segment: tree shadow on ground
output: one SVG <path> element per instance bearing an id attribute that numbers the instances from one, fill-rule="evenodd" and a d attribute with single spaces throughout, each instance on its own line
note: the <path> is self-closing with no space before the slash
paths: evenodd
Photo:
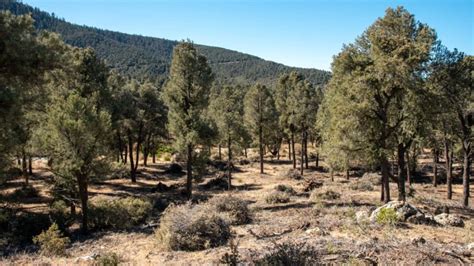
<path id="1" fill-rule="evenodd" d="M 313 206 L 313 203 L 308 203 L 310 202 L 304 203 L 299 202 L 297 203 L 291 203 L 282 205 L 278 205 L 266 206 L 259 208 L 259 210 L 278 211 L 290 209 L 301 209 L 308 208 Z"/>

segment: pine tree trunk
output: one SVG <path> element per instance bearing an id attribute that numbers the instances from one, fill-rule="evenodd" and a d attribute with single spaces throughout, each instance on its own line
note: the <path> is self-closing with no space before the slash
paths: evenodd
<path id="1" fill-rule="evenodd" d="M 260 122 L 259 129 L 259 143 L 260 167 L 260 173 L 262 174 L 264 173 L 263 158 L 264 160 L 263 153 L 263 130 L 262 125 Z"/>
<path id="2" fill-rule="evenodd" d="M 229 133 L 228 140 L 228 190 L 231 190 L 232 188 L 231 180 L 232 178 L 232 158 L 231 141 L 231 137 Z"/>
<path id="3" fill-rule="evenodd" d="M 188 144 L 187 149 L 187 181 L 186 185 L 187 195 L 188 200 L 190 200 L 192 197 L 192 155 L 192 145 L 190 144 Z"/>
<path id="4" fill-rule="evenodd" d="M 412 183 L 411 177 L 410 162 L 410 156 L 409 149 L 407 149 L 406 152 L 406 159 L 407 163 L 406 168 L 407 180 L 407 182 L 410 186 Z"/>
<path id="5" fill-rule="evenodd" d="M 156 164 L 156 154 L 155 150 L 152 154 L 152 163 L 155 164 Z"/>
<path id="6" fill-rule="evenodd" d="M 389 163 L 386 157 L 382 155 L 381 162 L 382 184 L 382 187 L 383 191 L 381 197 L 384 202 L 387 203 L 390 201 L 390 197 L 389 178 Z"/>
<path id="7" fill-rule="evenodd" d="M 446 183 L 447 181 L 447 199 L 452 199 L 452 150 L 450 151 L 449 147 L 449 143 L 447 139 L 446 138 L 444 142 L 445 156 L 446 178 L 447 178 Z"/>
<path id="8" fill-rule="evenodd" d="M 305 164 L 305 168 L 308 169 L 309 169 L 308 156 L 307 148 L 308 146 L 308 138 L 306 133 L 305 132 L 304 144 L 304 148 Z"/>
<path id="9" fill-rule="evenodd" d="M 292 149 L 291 147 L 292 152 L 293 164 L 293 169 L 296 169 L 296 161 L 295 146 L 294 138 L 294 134 L 292 131 L 291 136 L 291 143 Z"/>
<path id="10" fill-rule="evenodd" d="M 127 145 L 125 145 L 124 152 L 124 158 L 123 163 L 126 164 L 127 164 L 128 156 L 128 149 Z"/>
<path id="11" fill-rule="evenodd" d="M 319 153 L 317 153 L 316 156 L 316 168 L 319 168 Z"/>
<path id="12" fill-rule="evenodd" d="M 77 176 L 77 180 L 78 184 L 81 203 L 82 221 L 81 225 L 81 229 L 84 234 L 88 234 L 88 193 L 87 182 L 86 177 L 82 176 Z"/>
<path id="13" fill-rule="evenodd" d="M 288 139 L 288 156 L 289 160 L 292 160 L 292 155 L 291 157 L 292 153 L 291 144 L 291 140 L 289 139 Z"/>
<path id="14" fill-rule="evenodd" d="M 345 175 L 346 176 L 346 180 L 349 180 L 350 175 L 349 170 L 347 167 Z"/>
<path id="15" fill-rule="evenodd" d="M 305 134 L 303 130 L 302 134 L 301 143 L 301 147 L 300 152 L 301 150 L 300 167 L 300 174 L 303 175 L 304 169 L 304 142 L 305 136 L 304 138 Z"/>
<path id="16" fill-rule="evenodd" d="M 399 143 L 397 148 L 398 162 L 398 200 L 401 201 L 406 201 L 406 196 L 405 185 L 406 176 L 405 166 L 406 168 L 405 162 L 405 158 L 406 148 L 403 144 Z"/>
<path id="17" fill-rule="evenodd" d="M 141 146 L 140 139 L 138 139 L 137 142 L 136 146 L 135 163 L 135 168 L 134 170 L 136 174 L 137 171 L 139 162 L 140 146 Z"/>
<path id="18" fill-rule="evenodd" d="M 30 177 L 32 174 L 33 176 L 32 163 L 32 156 L 29 156 L 28 161 L 28 167 Z"/>
<path id="19" fill-rule="evenodd" d="M 220 145 L 219 143 L 218 148 L 218 156 L 219 160 L 222 160 L 221 143 Z"/>
<path id="20" fill-rule="evenodd" d="M 23 149 L 22 154 L 22 165 L 21 163 L 22 169 L 22 176 L 24 177 L 25 181 L 25 186 L 28 186 L 29 184 L 29 176 L 27 170 L 27 160 L 25 151 Z"/>
<path id="21" fill-rule="evenodd" d="M 331 167 L 330 172 L 331 181 L 334 181 L 334 172 L 332 168 Z"/>
<path id="22" fill-rule="evenodd" d="M 245 147 L 244 150 L 245 158 L 248 158 L 247 149 L 247 147 Z"/>
<path id="23" fill-rule="evenodd" d="M 438 158 L 437 160 L 438 154 L 438 153 L 437 149 L 434 149 L 433 152 L 433 184 L 434 187 L 437 187 L 437 183 L 438 171 L 437 164 Z"/>
<path id="24" fill-rule="evenodd" d="M 130 169 L 131 179 L 132 183 L 136 183 L 136 170 L 134 165 L 133 150 L 133 142 L 131 134 L 129 132 L 128 139 L 128 143 L 129 149 L 128 147 L 129 153 Z"/>
<path id="25" fill-rule="evenodd" d="M 470 190 L 469 192 L 470 164 L 469 158 L 470 150 L 470 145 L 469 140 L 465 140 L 462 142 L 463 156 L 463 206 L 466 207 L 469 205 L 469 196 Z"/>

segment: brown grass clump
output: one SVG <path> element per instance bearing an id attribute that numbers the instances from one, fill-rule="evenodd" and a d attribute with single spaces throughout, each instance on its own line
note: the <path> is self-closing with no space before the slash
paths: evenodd
<path id="1" fill-rule="evenodd" d="M 250 211 L 248 207 L 248 203 L 245 201 L 239 198 L 231 196 L 224 196 L 220 197 L 214 197 L 208 202 L 219 214 L 223 214 L 224 218 L 229 224 L 236 225 L 247 224 L 252 220 Z"/>
<path id="2" fill-rule="evenodd" d="M 372 191 L 374 190 L 374 186 L 373 185 L 370 181 L 366 180 L 359 180 L 361 181 L 357 181 L 351 184 L 350 187 L 352 190 L 365 191 Z"/>
<path id="3" fill-rule="evenodd" d="M 310 199 L 314 201 L 325 200 L 335 200 L 340 198 L 341 196 L 341 194 L 337 192 L 330 190 L 328 190 L 324 192 L 319 192 L 315 190 L 311 193 L 310 198 Z"/>
<path id="4" fill-rule="evenodd" d="M 181 205 L 170 205 L 164 212 L 161 218 L 160 225 L 156 231 L 156 236 L 160 245 L 167 250 L 182 250 L 191 251 L 202 250 L 219 246 L 226 243 L 230 236 L 230 229 L 228 223 L 217 214 L 216 210 L 205 204 L 199 205 L 191 205 L 190 203 Z"/>
<path id="5" fill-rule="evenodd" d="M 291 186 L 279 184 L 279 186 L 278 184 L 275 188 L 276 191 L 284 192 L 287 193 L 291 195 L 295 195 L 296 193 L 296 192 Z"/>
<path id="6" fill-rule="evenodd" d="M 265 198 L 266 203 L 271 204 L 284 203 L 288 203 L 290 200 L 290 196 L 288 193 L 279 191 L 274 191 L 267 195 Z"/>

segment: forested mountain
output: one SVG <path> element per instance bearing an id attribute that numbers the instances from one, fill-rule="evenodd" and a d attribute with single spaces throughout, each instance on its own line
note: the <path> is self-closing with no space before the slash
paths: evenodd
<path id="1" fill-rule="evenodd" d="M 127 34 L 85 26 L 76 25 L 59 18 L 55 14 L 51 14 L 14 0 L 0 0 L 0 9 L 9 10 L 14 14 L 20 14 L 31 13 L 37 28 L 60 33 L 65 42 L 74 46 L 85 47 L 89 46 L 95 49 L 99 56 L 106 60 L 107 64 L 125 75 L 136 77 L 146 77 L 160 82 L 165 79 L 169 71 L 173 48 L 178 42 L 164 39 Z M 207 57 L 218 81 L 225 81 L 229 83 L 253 84 L 257 81 L 267 84 L 273 84 L 281 74 L 295 70 L 307 77 L 310 81 L 316 84 L 324 83 L 329 79 L 330 73 L 322 70 L 289 67 L 278 63 L 264 60 L 258 57 L 222 48 L 200 45 L 196 45 L 199 51 Z"/>

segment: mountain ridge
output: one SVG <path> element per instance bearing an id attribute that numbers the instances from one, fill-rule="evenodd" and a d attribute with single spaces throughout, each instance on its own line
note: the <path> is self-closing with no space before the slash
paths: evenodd
<path id="1" fill-rule="evenodd" d="M 35 21 L 35 25 L 38 30 L 47 30 L 59 33 L 65 42 L 71 45 L 81 47 L 91 47 L 95 49 L 99 57 L 105 60 L 108 65 L 124 75 L 139 78 L 149 78 L 161 84 L 166 78 L 169 70 L 173 48 L 179 42 L 162 38 L 145 36 L 137 34 L 124 33 L 85 25 L 74 24 L 47 12 L 15 0 L 0 0 L 0 10 L 8 10 L 14 14 L 18 15 L 30 13 Z M 297 71 L 304 75 L 315 84 L 325 84 L 330 76 L 330 72 L 316 69 L 293 67 L 288 66 L 245 53 L 215 46 L 195 44 L 200 53 L 206 56 L 215 74 L 218 82 L 234 84 L 251 84 L 258 82 L 268 85 L 273 85 L 281 74 L 293 71 Z"/>

